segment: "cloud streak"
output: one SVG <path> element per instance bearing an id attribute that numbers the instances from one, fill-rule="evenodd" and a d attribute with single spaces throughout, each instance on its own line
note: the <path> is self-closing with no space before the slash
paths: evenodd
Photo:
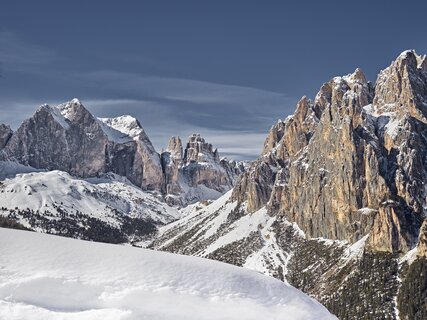
<path id="1" fill-rule="evenodd" d="M 218 148 L 221 154 L 231 156 L 237 159 L 253 159 L 259 155 L 265 137 L 270 126 L 279 118 L 285 117 L 293 110 L 296 100 L 286 94 L 249 87 L 198 80 L 104 69 L 93 69 L 71 68 L 73 62 L 49 49 L 38 45 L 27 43 L 12 33 L 0 32 L 0 59 L 7 74 L 0 82 L 4 93 L 0 98 L 0 122 L 9 124 L 14 128 L 31 115 L 40 104 L 47 103 L 54 105 L 76 97 L 82 100 L 86 107 L 99 117 L 110 117 L 129 114 L 139 119 L 159 152 L 166 145 L 170 136 L 181 136 L 185 143 L 187 136 L 195 132 L 200 133 Z M 29 91 L 18 87 L 23 75 L 35 79 Z"/>

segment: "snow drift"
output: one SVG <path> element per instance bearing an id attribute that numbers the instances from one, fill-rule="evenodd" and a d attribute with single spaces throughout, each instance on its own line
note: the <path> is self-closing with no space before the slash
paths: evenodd
<path id="1" fill-rule="evenodd" d="M 198 319 L 336 319 L 322 305 L 289 285 L 252 271 L 209 260 L 135 248 L 69 239 L 48 235 L 0 228 L 0 319 L 127 319 Z"/>

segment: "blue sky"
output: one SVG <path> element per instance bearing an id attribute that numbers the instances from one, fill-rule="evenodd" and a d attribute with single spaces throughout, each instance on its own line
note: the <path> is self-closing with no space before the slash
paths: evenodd
<path id="1" fill-rule="evenodd" d="M 0 0 L 0 121 L 10 124 L 15 128 L 42 103 L 56 104 L 77 97 L 97 116 L 116 116 L 122 114 L 130 114 L 138 118 L 159 151 L 166 145 L 169 135 L 179 135 L 185 139 L 191 132 L 199 132 L 218 147 L 221 154 L 240 159 L 253 159 L 259 154 L 263 141 L 270 126 L 293 112 L 297 100 L 303 95 L 313 98 L 322 83 L 337 75 L 347 74 L 359 66 L 373 83 L 378 71 L 386 67 L 401 51 L 412 48 L 423 54 L 427 53 L 427 24 L 424 19 L 427 6 L 425 1 L 254 1 L 171 1 L 41 1 Z"/>

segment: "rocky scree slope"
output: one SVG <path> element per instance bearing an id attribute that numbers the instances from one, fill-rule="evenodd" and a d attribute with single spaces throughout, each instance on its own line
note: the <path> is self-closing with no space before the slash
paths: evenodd
<path id="1" fill-rule="evenodd" d="M 426 317 L 427 268 L 426 251 L 426 196 L 427 122 L 425 116 L 427 108 L 427 64 L 425 56 L 419 56 L 413 51 L 405 51 L 387 68 L 380 73 L 375 86 L 368 82 L 360 69 L 346 76 L 334 78 L 323 85 L 313 101 L 303 97 L 297 105 L 295 113 L 272 127 L 265 142 L 261 156 L 240 177 L 234 189 L 210 205 L 196 204 L 188 207 L 184 218 L 161 228 L 159 238 L 150 245 L 162 250 L 206 257 L 254 269 L 291 283 L 319 300 L 341 319 L 422 319 Z"/>

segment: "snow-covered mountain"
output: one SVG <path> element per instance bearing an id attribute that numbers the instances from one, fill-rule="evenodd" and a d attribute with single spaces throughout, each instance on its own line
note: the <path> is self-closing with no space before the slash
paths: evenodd
<path id="1" fill-rule="evenodd" d="M 135 185 L 145 190 L 156 191 L 162 194 L 169 203 L 182 206 L 195 201 L 218 198 L 223 192 L 232 188 L 237 177 L 245 167 L 233 161 L 219 158 L 219 152 L 198 135 L 191 136 L 184 151 L 180 138 L 172 138 L 179 140 L 182 158 L 178 159 L 175 153 L 171 162 L 169 149 L 160 154 L 156 151 L 147 135 L 137 119 L 127 115 L 114 118 L 95 118 L 77 98 L 57 106 L 43 105 L 13 133 L 7 125 L 0 125 L 0 160 L 13 161 L 39 169 L 64 171 L 81 178 L 96 177 L 109 172 L 125 177 Z"/>
<path id="2" fill-rule="evenodd" d="M 111 173 L 103 175 L 97 178 L 76 178 L 63 171 L 43 171 L 10 162 L 0 162 L 0 215 L 17 221 L 29 228 L 38 231 L 76 238 L 115 243 L 141 241 L 154 235 L 158 226 L 174 221 L 182 215 L 178 210 L 166 204 L 160 195 L 140 189 L 125 178 Z"/>
<path id="3" fill-rule="evenodd" d="M 64 238 L 24 231 L 0 229 L 0 318 L 11 320 L 31 319 L 36 320 L 108 319 L 123 320 L 141 319 L 162 320 L 172 319 L 176 320 L 241 319 L 249 320 L 268 319 L 318 320 L 335 319 L 324 307 L 298 290 L 285 283 L 252 271 L 213 261 L 129 247 L 96 243 Z"/>

